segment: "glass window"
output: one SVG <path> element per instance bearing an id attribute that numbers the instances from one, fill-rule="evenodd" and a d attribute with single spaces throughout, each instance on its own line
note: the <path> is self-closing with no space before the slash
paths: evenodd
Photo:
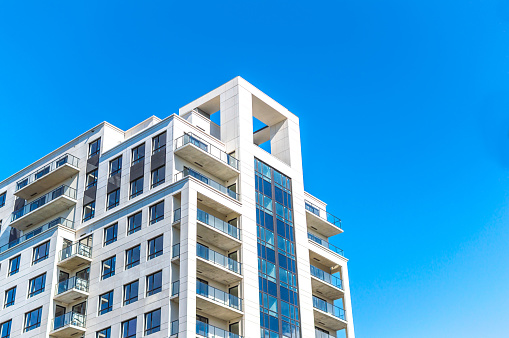
<path id="1" fill-rule="evenodd" d="M 152 146 L 153 154 L 160 151 L 161 150 L 165 149 L 166 141 L 166 133 L 163 133 L 153 138 L 153 143 L 152 141 L 153 147 Z"/>
<path id="2" fill-rule="evenodd" d="M 83 207 L 83 222 L 90 220 L 90 219 L 94 218 L 95 214 L 95 201 L 92 202 L 88 204 Z"/>
<path id="3" fill-rule="evenodd" d="M 49 173 L 50 169 L 50 167 L 48 166 L 44 168 L 35 173 L 34 178 L 35 176 L 35 180 L 36 180 L 42 177 L 48 173 Z"/>
<path id="4" fill-rule="evenodd" d="M 42 307 L 40 307 L 36 309 L 29 312 L 25 314 L 25 325 L 24 332 L 27 332 L 36 328 L 40 327 L 42 314 Z"/>
<path id="5" fill-rule="evenodd" d="M 165 166 L 163 166 L 159 168 L 152 171 L 151 176 L 151 184 L 152 188 L 156 187 L 161 184 L 165 182 Z"/>
<path id="6" fill-rule="evenodd" d="M 102 261 L 102 278 L 103 280 L 115 275 L 115 268 L 116 260 L 116 256 L 114 256 Z"/>
<path id="7" fill-rule="evenodd" d="M 10 320 L 1 324 L 0 325 L 0 337 L 3 338 L 10 338 L 10 334 L 11 328 L 12 320 Z"/>
<path id="8" fill-rule="evenodd" d="M 141 161 L 143 161 L 145 154 L 145 145 L 144 143 L 133 149 L 132 150 L 132 165 L 133 165 Z"/>
<path id="9" fill-rule="evenodd" d="M 157 257 L 163 254 L 163 235 L 161 235 L 148 241 L 148 258 L 149 260 Z"/>
<path id="10" fill-rule="evenodd" d="M 46 275 L 45 273 L 41 275 L 29 280 L 29 291 L 28 296 L 29 298 L 41 293 L 44 292 L 45 288 L 45 283 Z"/>
<path id="11" fill-rule="evenodd" d="M 48 258 L 49 254 L 50 242 L 48 241 L 34 248 L 33 253 L 33 263 L 31 264 L 36 264 Z"/>
<path id="12" fill-rule="evenodd" d="M 136 214 L 129 217 L 128 218 L 128 230 L 127 228 L 128 235 L 132 234 L 136 232 L 141 229 L 142 213 L 143 212 L 140 212 Z"/>
<path id="13" fill-rule="evenodd" d="M 148 276 L 147 277 L 147 296 L 151 296 L 152 295 L 160 292 L 162 287 L 162 271 L 160 271 L 155 273 Z"/>
<path id="14" fill-rule="evenodd" d="M 97 185 L 98 174 L 98 170 L 96 169 L 87 174 L 86 185 L 85 190 L 86 190 Z"/>
<path id="15" fill-rule="evenodd" d="M 145 314 L 145 335 L 149 335 L 156 332 L 160 331 L 161 313 L 161 309 L 156 309 L 158 310 L 155 310 Z"/>
<path id="16" fill-rule="evenodd" d="M 115 159 L 111 161 L 110 162 L 110 177 L 121 173 L 122 165 L 122 156 L 120 156 Z"/>
<path id="17" fill-rule="evenodd" d="M 100 153 L 100 138 L 96 140 L 89 144 L 89 158 Z"/>
<path id="18" fill-rule="evenodd" d="M 20 260 L 21 256 L 19 255 L 11 259 L 10 260 L 9 265 L 9 269 L 8 276 L 10 276 L 19 272 L 20 262 Z"/>
<path id="19" fill-rule="evenodd" d="M 164 217 L 164 201 L 162 201 L 157 204 L 150 207 L 150 223 L 151 225 L 163 219 Z"/>
<path id="20" fill-rule="evenodd" d="M 109 327 L 96 332 L 96 338 L 110 338 L 111 336 L 111 327 Z"/>
<path id="21" fill-rule="evenodd" d="M 131 190 L 131 193 L 130 198 L 133 198 L 143 193 L 143 177 L 141 177 L 131 182 L 130 186 Z"/>
<path id="22" fill-rule="evenodd" d="M 137 301 L 138 299 L 138 294 L 139 284 L 138 280 L 135 281 L 130 283 L 126 285 L 124 285 L 124 305 L 127 305 Z"/>
<path id="23" fill-rule="evenodd" d="M 5 291 L 5 299 L 4 308 L 14 305 L 15 301 L 16 291 L 16 286 Z"/>
<path id="24" fill-rule="evenodd" d="M 118 224 L 116 223 L 104 229 L 104 246 L 108 245 L 116 241 L 117 239 L 117 232 Z"/>
<path id="25" fill-rule="evenodd" d="M 122 338 L 135 338 L 136 336 L 136 329 L 137 321 L 136 317 L 123 322 L 122 323 Z"/>
<path id="26" fill-rule="evenodd" d="M 1 194 L 0 195 L 0 207 L 3 207 L 5 204 L 6 198 L 6 194 L 5 192 Z"/>
<path id="27" fill-rule="evenodd" d="M 113 290 L 99 296 L 99 315 L 101 315 L 109 312 L 112 311 L 113 299 Z"/>
<path id="28" fill-rule="evenodd" d="M 109 210 L 119 205 L 120 193 L 120 189 L 116 189 L 108 194 L 107 201 L 107 210 Z"/>
<path id="29" fill-rule="evenodd" d="M 140 245 L 137 246 L 130 249 L 126 250 L 126 269 L 132 268 L 133 267 L 139 265 L 140 261 Z"/>

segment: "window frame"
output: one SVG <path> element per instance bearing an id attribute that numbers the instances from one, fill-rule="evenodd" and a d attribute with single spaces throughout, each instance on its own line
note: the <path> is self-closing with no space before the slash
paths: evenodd
<path id="1" fill-rule="evenodd" d="M 121 174 L 122 170 L 122 155 L 114 159 L 109 162 L 109 177 L 111 177 L 117 174 Z M 118 170 L 117 168 L 114 172 L 112 169 L 113 166 L 112 166 L 114 162 L 118 162 Z"/>
<path id="2" fill-rule="evenodd" d="M 89 143 L 88 158 L 90 158 L 96 155 L 100 154 L 101 143 L 101 139 L 100 137 Z M 92 152 L 92 148 L 94 144 L 97 144 L 97 150 L 94 152 Z"/>
<path id="3" fill-rule="evenodd" d="M 0 323 L 0 330 L 1 338 L 10 338 L 11 331 L 12 327 L 12 319 L 11 319 L 4 322 Z M 6 335 L 3 335 L 4 324 L 5 326 L 7 323 L 8 330 Z"/>
<path id="4" fill-rule="evenodd" d="M 145 321 L 144 334 L 146 336 L 158 332 L 161 330 L 161 308 L 159 308 L 144 314 Z M 158 325 L 154 327 L 148 328 L 149 321 L 148 318 L 150 315 L 150 322 L 152 325 L 153 319 L 153 314 L 155 313 L 158 312 L 159 316 L 159 325 Z"/>
<path id="5" fill-rule="evenodd" d="M 100 295 L 99 296 L 99 305 L 98 316 L 111 312 L 113 307 L 113 302 L 114 290 L 110 290 L 110 291 L 104 293 Z M 108 305 L 106 308 L 102 308 L 102 297 L 104 296 L 107 295 L 108 297 Z"/>
<path id="6" fill-rule="evenodd" d="M 85 184 L 86 182 L 85 190 L 87 190 L 95 186 L 97 186 L 98 178 L 98 169 L 94 169 L 86 174 L 86 179 Z M 91 173 L 95 173 L 94 177 L 94 181 L 93 181 L 89 183 L 88 181 L 89 179 L 89 175 L 93 174 Z"/>
<path id="7" fill-rule="evenodd" d="M 164 219 L 164 200 L 163 200 L 154 204 L 149 207 L 149 224 L 152 225 Z M 156 211 L 157 211 L 157 207 L 159 206 L 162 205 L 162 213 L 161 215 L 156 217 L 157 218 L 153 218 L 153 212 Z"/>
<path id="8" fill-rule="evenodd" d="M 152 138 L 152 155 L 162 150 L 162 148 L 165 148 L 166 146 L 166 141 L 165 143 L 161 145 L 160 138 L 161 136 L 166 135 L 166 131 L 165 131 Z M 158 146 L 160 147 L 155 148 L 156 140 L 157 140 L 160 145 Z"/>
<path id="9" fill-rule="evenodd" d="M 17 286 L 15 286 L 5 290 L 5 294 L 4 305 L 3 307 L 4 309 L 15 304 L 15 300 L 16 296 Z M 10 291 L 13 291 L 13 293 L 12 299 L 9 303 L 9 293 Z M 1 334 L 1 330 L 0 332 Z"/>
<path id="10" fill-rule="evenodd" d="M 131 162 L 131 166 L 132 166 L 142 161 L 143 160 L 144 162 L 145 154 L 145 141 L 137 146 L 131 149 L 131 158 L 132 158 Z M 142 146 L 143 148 L 142 156 L 139 156 L 140 155 L 140 151 L 137 149 L 141 148 Z M 136 159 L 135 157 L 135 151 L 138 156 Z"/>
<path id="11" fill-rule="evenodd" d="M 18 255 L 14 257 L 9 260 L 9 265 L 8 276 L 11 276 L 19 272 L 21 256 L 21 254 Z M 15 271 L 12 271 L 12 263 L 15 259 L 17 263 L 17 266 Z"/>
<path id="12" fill-rule="evenodd" d="M 160 256 L 163 254 L 164 246 L 164 234 L 162 234 L 160 235 L 148 240 L 147 243 L 147 251 L 148 249 L 147 256 L 147 260 L 150 260 Z M 160 237 L 161 239 L 161 246 L 160 250 L 150 253 L 151 246 L 151 242 L 155 243 L 154 244 L 154 246 L 157 242 L 157 241 Z M 155 246 L 156 248 L 158 247 L 156 246 Z"/>
<path id="13" fill-rule="evenodd" d="M 6 193 L 8 192 L 4 191 L 6 192 L 0 193 L 0 208 L 4 206 L 5 206 L 6 202 Z"/>
<path id="14" fill-rule="evenodd" d="M 150 180 L 151 188 L 154 188 L 164 183 L 165 183 L 165 176 L 166 174 L 165 165 L 163 165 L 151 171 L 151 176 Z M 157 177 L 160 179 L 156 182 L 154 182 L 154 178 L 156 173 L 159 175 Z M 162 179 L 160 177 L 159 172 L 161 169 L 163 170 Z"/>
<path id="15" fill-rule="evenodd" d="M 127 270 L 139 265 L 141 261 L 141 244 L 136 245 L 128 249 L 126 249 L 125 254 L 125 270 Z M 137 261 L 133 261 L 129 263 L 128 262 L 128 252 L 130 252 L 135 249 L 138 249 L 138 256 L 139 256 Z"/>
<path id="16" fill-rule="evenodd" d="M 42 293 L 45 291 L 46 279 L 46 273 L 44 273 L 29 279 L 28 288 L 28 294 L 27 298 L 30 298 Z M 32 291 L 33 285 L 40 277 L 42 277 L 42 281 L 40 286 L 39 289 L 33 290 Z"/>
<path id="17" fill-rule="evenodd" d="M 96 332 L 96 338 L 111 338 L 111 326 L 100 330 Z M 103 334 L 103 336 L 100 336 L 100 334 Z M 104 333 L 102 332 L 107 331 Z"/>
<path id="18" fill-rule="evenodd" d="M 127 235 L 130 235 L 135 233 L 140 230 L 141 230 L 143 218 L 143 214 L 142 211 L 140 211 L 136 213 L 129 216 L 128 215 L 127 224 Z M 133 219 L 133 225 L 135 219 L 139 214 L 139 226 L 136 227 L 131 229 L 129 228 L 130 224 L 130 220 Z"/>
<path id="19" fill-rule="evenodd" d="M 161 292 L 163 283 L 162 282 L 162 269 L 151 274 L 146 276 L 146 297 L 148 297 L 156 294 Z M 155 281 L 154 276 L 156 275 L 159 274 L 160 276 L 160 286 L 159 286 L 156 288 L 149 289 L 149 281 L 151 277 L 152 279 L 152 287 L 155 283 L 153 282 Z"/>
<path id="20" fill-rule="evenodd" d="M 137 301 L 138 301 L 139 287 L 139 280 L 136 280 L 124 285 L 123 290 L 124 290 L 123 299 L 123 306 L 125 306 L 133 303 Z M 134 296 L 132 294 L 132 288 L 133 284 L 137 284 L 136 287 L 136 292 Z M 129 288 L 129 293 L 130 297 L 131 298 L 127 299 L 127 288 Z"/>
<path id="21" fill-rule="evenodd" d="M 106 203 L 107 203 L 106 208 L 106 210 L 110 210 L 118 206 L 119 206 L 120 198 L 120 188 L 118 188 L 114 190 L 107 194 Z M 110 196 L 113 194 L 115 194 L 115 203 L 111 204 L 110 203 Z"/>
<path id="22" fill-rule="evenodd" d="M 103 247 L 113 243 L 117 241 L 118 233 L 118 223 L 115 223 L 105 228 L 104 229 L 104 235 Z M 113 228 L 114 234 L 112 238 L 111 239 L 107 239 L 107 233 L 109 229 L 110 229 Z"/>
<path id="23" fill-rule="evenodd" d="M 142 194 L 143 194 L 144 186 L 144 177 L 142 176 L 130 182 L 130 194 L 129 199 L 132 199 Z M 134 185 L 135 183 L 134 187 L 138 187 L 138 183 L 137 185 L 136 183 L 140 181 L 142 182 L 141 186 L 141 190 L 137 190 L 137 191 L 133 193 L 133 183 Z"/>
<path id="24" fill-rule="evenodd" d="M 34 265 L 41 262 L 49 257 L 50 243 L 50 241 L 46 241 L 46 242 L 40 244 L 33 248 L 33 252 L 32 265 Z M 36 259 L 36 252 L 39 253 L 39 248 L 43 246 L 47 247 L 46 248 L 46 250 L 45 255 Z"/>
<path id="25" fill-rule="evenodd" d="M 101 262 L 101 280 L 104 280 L 111 277 L 115 275 L 116 269 L 116 255 L 115 255 L 106 259 Z M 108 260 L 113 260 L 112 263 L 113 261 L 112 265 L 110 262 L 110 273 L 109 271 L 106 275 L 104 271 L 104 266 L 105 262 L 110 261 Z"/>
<path id="26" fill-rule="evenodd" d="M 83 222 L 89 221 L 95 217 L 95 205 L 96 201 L 95 200 L 83 206 Z M 90 216 L 86 216 L 85 209 L 89 206 L 90 206 L 93 205 L 93 207 L 89 215 Z"/>
<path id="27" fill-rule="evenodd" d="M 23 332 L 28 332 L 41 326 L 42 310 L 42 306 L 35 309 L 25 313 L 24 323 L 24 327 Z M 29 326 L 27 326 L 29 317 L 31 320 L 32 314 L 37 311 L 37 317 L 38 315 L 37 321 L 36 323 Z"/>
<path id="28" fill-rule="evenodd" d="M 136 337 L 137 323 L 137 317 L 134 317 L 121 322 L 121 337 L 124 338 L 134 338 Z M 128 326 L 129 324 L 134 321 L 134 335 L 125 335 L 128 334 L 128 331 L 126 332 L 125 328 L 126 329 L 125 325 L 127 324 Z M 129 330 L 130 326 L 126 328 Z"/>

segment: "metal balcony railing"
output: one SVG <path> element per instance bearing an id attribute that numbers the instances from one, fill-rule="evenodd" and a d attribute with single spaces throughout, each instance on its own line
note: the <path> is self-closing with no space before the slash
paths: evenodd
<path id="1" fill-rule="evenodd" d="M 315 329 L 315 338 L 336 338 L 333 336 L 328 334 L 328 333 L 320 331 L 321 330 Z"/>
<path id="2" fill-rule="evenodd" d="M 180 256 L 180 243 L 176 243 L 178 244 L 173 245 L 172 250 L 172 259 Z"/>
<path id="3" fill-rule="evenodd" d="M 215 146 L 208 142 L 193 134 L 184 133 L 184 135 L 176 139 L 175 142 L 176 145 L 175 150 L 179 149 L 187 144 L 192 144 L 215 157 L 221 161 L 229 165 L 238 171 L 239 165 L 239 161 L 234 157 L 221 150 Z"/>
<path id="4" fill-rule="evenodd" d="M 205 176 L 190 168 L 184 167 L 184 171 L 175 174 L 175 182 L 184 178 L 188 176 L 191 176 L 195 178 L 217 190 L 237 200 L 239 199 L 239 195 L 234 191 L 231 190 L 217 182 Z"/>
<path id="5" fill-rule="evenodd" d="M 57 284 L 55 290 L 55 294 L 58 295 L 70 290 L 74 289 L 79 291 L 88 292 L 89 290 L 89 281 L 78 277 L 74 276 Z"/>
<path id="6" fill-rule="evenodd" d="M 344 251 L 341 249 L 318 237 L 308 232 L 308 238 L 320 245 L 344 257 Z"/>
<path id="7" fill-rule="evenodd" d="M 178 295 L 179 293 L 179 288 L 180 284 L 179 280 L 172 282 L 171 295 L 172 296 Z"/>
<path id="8" fill-rule="evenodd" d="M 181 208 L 177 208 L 179 209 L 175 209 L 174 212 L 173 222 L 176 222 L 181 220 Z"/>
<path id="9" fill-rule="evenodd" d="M 31 174 L 28 176 L 22 179 L 16 183 L 16 191 L 21 189 L 35 181 L 41 178 L 50 172 L 51 172 L 58 168 L 67 163 L 75 167 L 78 167 L 79 158 L 69 154 L 65 154 L 36 172 Z"/>
<path id="10" fill-rule="evenodd" d="M 197 288 L 196 290 L 197 294 L 237 310 L 242 310 L 242 299 L 230 294 L 223 291 L 210 286 L 200 281 L 197 281 Z"/>
<path id="11" fill-rule="evenodd" d="M 224 267 L 231 271 L 236 273 L 241 274 L 241 263 L 234 260 L 215 251 L 210 249 L 203 245 L 197 242 L 197 256 L 198 256 L 206 260 Z"/>
<path id="12" fill-rule="evenodd" d="M 171 336 L 178 335 L 179 329 L 179 321 L 177 320 L 175 320 L 171 322 L 170 333 Z"/>
<path id="13" fill-rule="evenodd" d="M 325 312 L 333 316 L 343 320 L 346 320 L 345 313 L 344 309 L 342 309 L 317 297 L 313 296 L 313 307 L 317 309 Z"/>
<path id="14" fill-rule="evenodd" d="M 240 239 L 240 235 L 241 231 L 240 229 L 226 222 L 199 209 L 198 208 L 197 215 L 197 219 L 202 222 L 211 226 L 235 238 Z"/>
<path id="15" fill-rule="evenodd" d="M 66 326 L 70 326 L 70 325 L 79 327 L 84 328 L 86 327 L 86 315 L 81 314 L 74 312 L 69 312 L 62 315 L 54 318 L 53 321 L 52 329 L 57 330 Z"/>
<path id="16" fill-rule="evenodd" d="M 341 219 L 335 216 L 324 210 L 323 210 L 316 206 L 311 203 L 312 202 L 305 201 L 305 206 L 306 210 L 307 210 L 321 218 L 332 224 L 337 226 L 337 227 L 341 228 Z"/>
<path id="17" fill-rule="evenodd" d="M 196 323 L 196 334 L 203 337 L 212 338 L 243 338 L 240 335 L 224 330 L 201 321 L 197 320 Z"/>
<path id="18" fill-rule="evenodd" d="M 53 227 L 58 225 L 62 225 L 72 229 L 74 228 L 74 222 L 73 222 L 62 217 L 59 217 L 44 225 L 20 237 L 19 238 L 1 246 L 0 247 L 0 253 L 1 253 L 15 246 L 20 244 L 41 233 Z"/>
<path id="19" fill-rule="evenodd" d="M 81 243 L 77 242 L 61 250 L 59 256 L 59 262 L 76 255 L 79 255 L 87 258 L 91 258 L 92 256 L 92 247 L 86 245 Z"/>
<path id="20" fill-rule="evenodd" d="M 311 275 L 331 285 L 340 289 L 343 289 L 342 284 L 342 280 L 336 276 L 330 274 L 312 265 L 310 265 Z"/>
<path id="21" fill-rule="evenodd" d="M 11 222 L 12 222 L 33 211 L 54 200 L 61 196 L 67 196 L 73 199 L 76 199 L 76 190 L 66 185 L 61 185 L 61 186 L 46 194 L 33 201 L 19 210 L 12 212 Z"/>

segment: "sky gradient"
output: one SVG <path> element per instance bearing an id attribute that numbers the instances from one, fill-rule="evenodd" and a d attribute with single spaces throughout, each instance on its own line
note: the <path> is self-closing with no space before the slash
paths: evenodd
<path id="1" fill-rule="evenodd" d="M 233 1 L 229 2 L 111 1 L 1 2 L 0 9 L 0 142 L 2 146 L 0 181 L 104 120 L 125 130 L 153 114 L 162 118 L 178 112 L 178 108 L 238 75 L 240 75 L 300 117 L 306 190 L 327 202 L 331 212 L 342 219 L 345 233 L 332 240 L 348 257 L 355 329 L 358 338 L 481 337 L 508 337 L 509 299 L 509 177 L 509 2 L 487 0 L 347 1 L 311 2 Z"/>

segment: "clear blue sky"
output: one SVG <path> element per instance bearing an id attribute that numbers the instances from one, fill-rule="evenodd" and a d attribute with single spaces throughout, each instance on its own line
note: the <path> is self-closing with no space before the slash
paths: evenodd
<path id="1" fill-rule="evenodd" d="M 153 114 L 162 117 L 178 112 L 178 108 L 239 74 L 300 116 L 306 189 L 329 203 L 330 211 L 342 218 L 345 233 L 334 240 L 349 256 L 356 333 L 359 338 L 458 337 L 508 337 L 509 303 L 509 176 L 509 2 L 482 0 L 463 1 L 443 0 L 411 1 L 340 0 L 327 2 L 265 1 L 200 2 L 146 1 L 3 1 L 0 5 L 0 142 L 2 149 L 0 177 L 4 178 L 104 120 L 125 129 Z"/>

